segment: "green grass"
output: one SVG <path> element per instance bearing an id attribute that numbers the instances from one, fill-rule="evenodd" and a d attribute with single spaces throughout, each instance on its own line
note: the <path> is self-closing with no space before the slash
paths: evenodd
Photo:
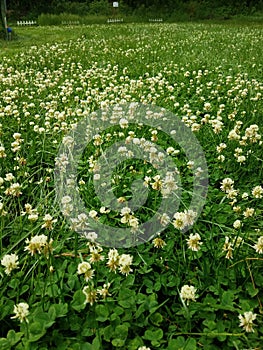
<path id="1" fill-rule="evenodd" d="M 229 349 L 260 348 L 262 335 L 262 249 L 262 176 L 262 38 L 263 26 L 258 22 L 240 24 L 236 21 L 198 23 L 97 25 L 82 26 L 15 28 L 16 39 L 10 42 L 0 41 L 0 244 L 1 257 L 0 276 L 1 330 L 0 349 L 124 349 L 135 350 L 143 346 L 153 349 Z M 162 107 L 173 113 L 172 125 L 178 116 L 186 124 L 190 133 L 196 137 L 205 155 L 209 181 L 205 204 L 199 216 L 187 231 L 181 230 L 173 216 L 158 240 L 149 239 L 145 244 L 118 249 L 115 272 L 108 267 L 115 263 L 109 256 L 112 246 L 103 246 L 103 239 L 111 243 L 116 236 L 103 236 L 101 230 L 97 234 L 102 247 L 95 247 L 75 231 L 62 211 L 68 209 L 75 219 L 79 213 L 79 193 L 85 204 L 87 216 L 94 209 L 99 224 L 119 228 L 130 228 L 135 223 L 131 219 L 137 218 L 139 225 L 157 211 L 163 198 L 155 177 L 159 170 L 144 160 L 133 159 L 124 161 L 114 168 L 109 167 L 122 157 L 114 152 L 96 171 L 96 163 L 109 147 L 122 140 L 125 145 L 133 145 L 132 137 L 138 138 L 141 148 L 147 153 L 141 139 L 145 138 L 166 152 L 168 146 L 180 151 L 168 156 L 179 172 L 182 190 L 178 212 L 189 211 L 197 163 L 192 170 L 188 160 L 197 161 L 197 149 L 190 137 L 180 143 L 163 131 L 166 125 L 164 119 L 150 127 L 133 122 L 126 128 L 116 124 L 100 134 L 100 138 L 90 140 L 78 165 L 78 189 L 64 186 L 62 196 L 69 195 L 74 206 L 66 208 L 59 202 L 60 192 L 55 186 L 54 169 L 59 170 L 57 159 L 61 140 L 73 126 L 90 113 L 120 102 L 129 104 L 135 102 L 151 105 L 152 109 Z M 103 205 L 94 188 L 93 175 L 109 176 L 108 171 L 112 171 L 113 192 L 120 202 L 140 195 L 133 196 L 132 181 L 143 180 L 149 192 L 146 202 L 123 220 L 123 213 L 108 205 L 101 211 Z M 239 317 L 249 311 L 257 315 L 253 322 L 253 329 L 241 327 Z M 15 306 L 22 302 L 29 304 L 29 314 L 13 319 Z M 9 254 L 16 254 L 19 262 L 6 271 Z M 192 299 L 179 295 L 185 285 L 192 286 Z M 197 242 L 197 252 L 189 248 L 193 234 Z M 42 245 L 34 246 L 32 239 L 42 238 Z M 85 130 L 81 125 L 75 132 L 82 136 Z M 132 242 L 137 236 L 136 230 L 127 241 Z M 94 123 L 94 115 L 88 119 L 90 128 Z M 71 149 L 66 146 L 62 150 L 70 156 Z M 223 184 L 229 179 L 232 192 Z M 98 299 L 92 303 L 91 299 L 96 290 Z M 98 126 L 105 125 L 99 120 Z"/>

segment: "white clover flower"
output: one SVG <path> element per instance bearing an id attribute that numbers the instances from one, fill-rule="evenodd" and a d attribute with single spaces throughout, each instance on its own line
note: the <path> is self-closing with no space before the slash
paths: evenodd
<path id="1" fill-rule="evenodd" d="M 0 215 L 3 216 L 7 215 L 7 211 L 4 210 L 4 205 L 1 201 L 0 203 Z"/>
<path id="2" fill-rule="evenodd" d="M 245 200 L 248 199 L 249 195 L 247 192 L 246 192 L 244 192 L 241 197 L 243 197 L 241 198 Z"/>
<path id="3" fill-rule="evenodd" d="M 84 234 L 86 239 L 87 239 L 92 242 L 95 242 L 98 236 L 96 232 L 88 232 Z"/>
<path id="4" fill-rule="evenodd" d="M 243 213 L 243 214 L 245 218 L 252 217 L 254 215 L 255 209 L 253 208 L 246 208 L 246 209 Z"/>
<path id="5" fill-rule="evenodd" d="M 165 241 L 161 238 L 159 237 L 155 237 L 157 238 L 153 239 L 153 243 L 155 248 L 162 248 L 166 245 Z"/>
<path id="6" fill-rule="evenodd" d="M 235 229 L 239 229 L 242 225 L 242 222 L 239 220 L 235 220 L 233 224 L 233 226 Z"/>
<path id="7" fill-rule="evenodd" d="M 14 306 L 14 310 L 15 316 L 11 317 L 11 319 L 15 319 L 18 318 L 22 324 L 23 320 L 24 321 L 28 323 L 28 321 L 27 317 L 29 314 L 29 305 L 26 303 L 22 302 Z"/>
<path id="8" fill-rule="evenodd" d="M 90 303 L 88 304 L 93 305 L 97 300 L 97 291 L 90 286 L 85 286 L 82 291 L 84 294 L 86 298 L 85 303 Z"/>
<path id="9" fill-rule="evenodd" d="M 256 250 L 257 253 L 262 254 L 263 252 L 263 236 L 262 236 L 258 238 L 258 242 L 252 247 Z"/>
<path id="10" fill-rule="evenodd" d="M 137 350 L 152 350 L 148 347 L 144 346 L 140 346 Z"/>
<path id="11" fill-rule="evenodd" d="M 205 111 L 209 111 L 211 108 L 211 104 L 209 102 L 205 102 L 204 105 L 204 109 Z"/>
<path id="12" fill-rule="evenodd" d="M 244 163 L 246 161 L 246 157 L 242 155 L 237 157 L 237 162 L 240 163 Z"/>
<path id="13" fill-rule="evenodd" d="M 57 222 L 57 219 L 53 219 L 53 217 L 49 214 L 45 214 L 45 216 L 43 218 L 44 224 L 40 227 L 45 228 L 51 230 L 53 228 L 53 224 Z"/>
<path id="14" fill-rule="evenodd" d="M 187 302 L 187 305 L 189 305 L 190 300 L 195 301 L 196 301 L 196 288 L 193 286 L 185 285 L 181 287 L 180 296 L 182 300 Z"/>
<path id="15" fill-rule="evenodd" d="M 123 129 L 128 127 L 129 123 L 127 119 L 123 118 L 121 118 L 119 122 L 120 127 L 123 128 Z"/>
<path id="16" fill-rule="evenodd" d="M 96 218 L 98 213 L 96 212 L 98 211 L 92 210 L 90 211 L 89 212 L 89 216 L 94 219 Z"/>
<path id="17" fill-rule="evenodd" d="M 16 254 L 7 254 L 2 258 L 1 263 L 6 269 L 5 268 L 5 273 L 9 276 L 13 269 L 18 269 L 19 262 L 18 259 L 18 255 Z"/>
<path id="18" fill-rule="evenodd" d="M 72 200 L 72 198 L 70 196 L 66 195 L 67 196 L 63 196 L 61 200 L 61 202 L 63 205 L 66 204 L 70 203 Z"/>
<path id="19" fill-rule="evenodd" d="M 217 158 L 220 162 L 224 162 L 225 160 L 225 156 L 221 154 L 221 156 L 220 154 Z"/>
<path id="20" fill-rule="evenodd" d="M 86 272 L 87 271 L 91 269 L 91 267 L 90 263 L 86 262 L 82 262 L 78 264 L 78 266 L 77 273 L 80 274 L 85 274 Z"/>
<path id="21" fill-rule="evenodd" d="M 170 217 L 165 213 L 164 212 L 160 218 L 160 222 L 162 226 L 164 226 L 168 225 L 170 221 Z"/>
<path id="22" fill-rule="evenodd" d="M 102 206 L 104 207 L 101 207 L 99 211 L 100 211 L 101 214 L 108 214 L 110 211 L 110 209 L 106 209 L 106 207 Z"/>
<path id="23" fill-rule="evenodd" d="M 132 263 L 133 257 L 131 255 L 127 254 L 123 254 L 119 256 L 119 271 L 127 276 L 133 270 L 130 267 L 130 266 Z"/>
<path id="24" fill-rule="evenodd" d="M 251 311 L 247 312 L 245 312 L 243 317 L 240 313 L 238 317 L 240 321 L 240 325 L 238 326 L 243 327 L 243 329 L 247 332 L 254 332 L 253 326 L 253 322 L 256 318 L 257 314 L 253 314 L 253 312 Z"/>
<path id="25" fill-rule="evenodd" d="M 6 158 L 6 156 L 5 147 L 1 146 L 0 147 L 0 158 Z"/>
<path id="26" fill-rule="evenodd" d="M 15 177 L 12 173 L 8 173 L 7 175 L 6 173 L 4 180 L 10 182 L 14 180 L 15 178 Z"/>
<path id="27" fill-rule="evenodd" d="M 139 221 L 138 218 L 134 217 L 136 216 L 131 215 L 129 218 L 128 223 L 128 225 L 135 229 L 137 229 L 139 225 Z"/>
<path id="28" fill-rule="evenodd" d="M 92 279 L 94 274 L 94 270 L 92 269 L 90 264 L 87 262 L 82 262 L 78 264 L 77 274 L 84 274 L 85 281 L 88 281 Z"/>
<path id="29" fill-rule="evenodd" d="M 224 243 L 223 248 L 222 250 L 228 253 L 226 254 L 225 258 L 228 259 L 232 259 L 233 255 L 233 253 L 234 247 L 233 249 L 233 244 L 230 240 L 228 236 L 225 237 L 225 241 Z"/>
<path id="30" fill-rule="evenodd" d="M 103 288 L 99 289 L 97 289 L 97 293 L 102 296 L 103 299 L 106 299 L 107 296 L 111 296 L 110 292 L 109 294 L 110 283 L 105 283 L 107 284 L 103 284 Z"/>
<path id="31" fill-rule="evenodd" d="M 220 143 L 217 147 L 217 152 L 220 153 L 228 146 L 224 143 Z"/>
<path id="32" fill-rule="evenodd" d="M 24 250 L 27 251 L 29 251 L 32 256 L 38 252 L 40 255 L 43 251 L 44 254 L 48 254 L 49 251 L 52 250 L 52 244 L 53 240 L 51 239 L 48 243 L 48 238 L 46 235 L 42 234 L 43 235 L 37 235 L 31 238 L 29 241 L 28 237 L 25 242 L 28 244 L 25 248 Z"/>
<path id="33" fill-rule="evenodd" d="M 185 241 L 187 241 L 188 249 L 191 249 L 193 251 L 199 251 L 203 242 L 201 242 L 201 238 L 199 234 L 197 233 L 193 234 L 190 234 L 189 238 Z"/>
<path id="34" fill-rule="evenodd" d="M 230 178 L 226 178 L 222 180 L 220 188 L 222 191 L 227 193 L 233 189 L 233 187 L 234 181 Z"/>
<path id="35" fill-rule="evenodd" d="M 178 212 L 174 214 L 172 223 L 173 225 L 176 229 L 183 230 L 187 225 L 187 218 L 186 213 L 182 212 Z"/>
<path id="36" fill-rule="evenodd" d="M 18 183 L 13 183 L 10 187 L 6 189 L 5 193 L 6 195 L 10 195 L 14 197 L 18 197 L 22 194 L 21 189 L 21 185 Z"/>
<path id="37" fill-rule="evenodd" d="M 256 186 L 252 189 L 252 193 L 253 197 L 259 199 L 263 197 L 263 187 L 261 186 Z"/>

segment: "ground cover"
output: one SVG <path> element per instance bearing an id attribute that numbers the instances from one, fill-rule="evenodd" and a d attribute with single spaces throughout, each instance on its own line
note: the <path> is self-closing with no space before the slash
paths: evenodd
<path id="1" fill-rule="evenodd" d="M 0 43 L 0 146 L 1 318 L 0 349 L 146 349 L 233 349 L 260 348 L 263 330 L 262 319 L 262 261 L 263 245 L 262 197 L 262 24 L 230 25 L 206 23 L 166 24 L 162 23 L 55 27 L 16 28 L 17 40 Z M 92 125 L 94 119 L 100 122 L 105 114 L 92 113 L 100 110 L 115 116 L 111 109 L 118 104 L 130 107 L 138 102 L 156 113 L 157 124 L 149 127 L 137 120 L 130 122 L 126 112 L 117 114 L 117 124 L 91 138 L 80 161 L 73 191 L 60 193 L 55 186 L 57 175 L 66 166 L 59 152 L 62 139 L 66 147 L 72 143 L 71 132 L 84 117 Z M 117 202 L 123 207 L 119 212 L 98 200 L 93 182 L 109 174 L 97 164 L 105 149 L 120 141 L 124 143 L 116 149 L 115 159 L 124 159 L 114 170 L 110 179 Z M 159 236 L 157 231 L 143 244 L 136 244 L 140 225 L 155 213 L 166 196 L 181 199 L 178 208 L 173 214 L 163 213 L 159 220 L 164 227 Z M 163 108 L 182 121 L 204 153 L 206 162 L 199 164 L 194 146 L 187 152 L 189 142 L 176 143 L 177 138 L 164 132 L 166 124 L 159 108 Z M 86 226 L 89 218 L 102 225 L 118 228 L 128 228 L 133 236 L 126 247 L 116 241 L 104 247 L 100 234 Z M 207 171 L 207 192 L 198 192 L 201 201 L 206 198 L 199 214 L 190 208 L 194 181 Z M 141 188 L 148 191 L 147 202 L 137 210 L 130 210 L 134 181 L 140 181 Z M 162 159 L 168 155 L 175 167 L 175 173 L 158 176 Z M 129 145 L 136 145 L 151 157 L 142 161 L 129 152 Z M 86 212 L 76 217 L 74 191 L 86 204 Z"/>

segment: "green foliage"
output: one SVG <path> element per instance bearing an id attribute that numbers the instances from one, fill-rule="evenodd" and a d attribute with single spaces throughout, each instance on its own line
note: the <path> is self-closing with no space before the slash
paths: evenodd
<path id="1" fill-rule="evenodd" d="M 260 348 L 263 334 L 262 317 L 262 254 L 256 252 L 254 246 L 262 232 L 262 199 L 252 195 L 253 187 L 262 184 L 262 143 L 247 140 L 245 145 L 229 138 L 229 133 L 241 121 L 239 132 L 241 139 L 251 125 L 257 124 L 262 135 L 261 115 L 262 107 L 262 28 L 261 24 L 180 24 L 135 24 L 67 27 L 17 28 L 20 40 L 1 45 L 0 83 L 0 146 L 6 148 L 0 159 L 1 172 L 0 197 L 0 240 L 1 260 L 8 254 L 18 254 L 19 265 L 7 275 L 4 265 L 0 266 L 1 289 L 0 294 L 0 349 L 43 349 L 136 350 L 143 345 L 153 350 Z M 126 275 L 121 273 L 119 267 L 111 272 L 107 264 L 109 248 L 105 247 L 99 254 L 103 259 L 91 263 L 92 252 L 86 241 L 69 228 L 57 205 L 54 185 L 53 170 L 59 144 L 66 132 L 84 115 L 86 110 L 94 111 L 106 100 L 115 102 L 122 98 L 159 105 L 185 117 L 191 128 L 193 119 L 201 128 L 193 131 L 204 149 L 209 169 L 209 184 L 207 202 L 198 220 L 189 232 L 182 232 L 170 224 L 160 236 L 166 244 L 160 249 L 151 242 L 127 249 L 119 249 L 119 254 L 133 255 L 132 270 Z M 152 169 L 138 161 L 133 163 L 125 162 L 114 172 L 128 175 L 122 178 L 115 188 L 117 196 L 132 196 L 130 188 L 133 181 Z M 174 155 L 186 190 L 182 194 L 183 206 L 188 203 L 192 182 L 192 172 L 185 164 L 185 155 Z M 232 198 L 221 189 L 223 179 L 229 177 L 234 180 L 234 189 L 238 190 L 236 206 L 241 208 L 233 210 Z M 47 238 L 46 249 L 29 253 L 27 239 L 44 234 Z M 250 311 L 258 315 L 253 322 L 254 332 L 245 332 L 238 317 Z M 76 21 L 81 17 L 41 15 L 42 24 L 60 24 L 62 20 Z M 95 145 L 90 146 L 80 165 L 79 177 L 88 180 L 87 160 L 96 150 Z M 15 318 L 14 306 L 19 303 L 29 303 L 29 314 L 21 322 Z M 10 172 L 21 185 L 22 195 L 8 196 Z M 190 234 L 200 233 L 202 245 L 198 251 L 190 250 L 186 241 Z M 196 286 L 196 300 L 184 300 L 180 294 L 181 288 L 186 285 Z M 95 275 L 89 280 L 85 280 L 84 274 L 78 272 L 79 263 L 90 262 Z M 158 143 L 164 148 L 176 145 L 159 130 Z M 156 197 L 151 189 L 147 206 L 140 214 L 147 216 L 154 205 Z M 151 137 L 151 129 L 131 126 L 139 137 Z M 113 212 L 102 216 L 105 223 L 119 223 L 120 217 Z M 83 197 L 95 206 L 98 200 L 86 185 Z M 96 292 L 96 300 L 90 303 L 83 291 L 85 286 Z M 247 158 L 245 164 L 238 163 L 235 153 L 239 146 Z M 31 211 L 38 214 L 36 221 L 30 221 L 25 204 L 32 205 Z M 52 228 L 43 227 L 45 214 L 53 215 Z M 13 151 L 16 132 L 21 134 L 21 149 Z M 227 260 L 226 236 L 230 238 L 233 256 Z M 212 128 L 216 118 L 224 124 L 218 133 Z M 222 142 L 228 146 L 222 150 L 224 161 L 219 160 L 218 147 Z M 255 208 L 254 216 L 247 217 L 243 214 L 247 208 Z M 102 288 L 109 283 L 108 294 L 103 298 Z M 236 220 L 243 221 L 240 229 L 232 226 Z M 121 130 L 117 127 L 111 132 L 116 136 Z M 239 245 L 239 236 L 245 241 Z M 102 147 L 110 145 L 105 141 Z"/>

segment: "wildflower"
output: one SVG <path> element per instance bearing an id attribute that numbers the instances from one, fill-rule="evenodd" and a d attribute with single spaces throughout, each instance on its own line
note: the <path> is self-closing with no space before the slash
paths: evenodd
<path id="1" fill-rule="evenodd" d="M 243 244 L 244 241 L 242 237 L 238 236 L 240 237 L 237 237 L 237 238 L 233 240 L 233 246 L 237 248 L 242 244 Z"/>
<path id="2" fill-rule="evenodd" d="M 43 234 L 41 235 L 37 235 L 31 238 L 31 240 L 30 241 L 27 237 L 26 242 L 29 245 L 27 246 L 26 246 L 24 250 L 26 251 L 28 250 L 31 254 L 32 255 L 36 254 L 38 252 L 40 255 L 43 251 L 44 254 L 48 254 L 52 249 L 52 244 L 53 240 L 51 239 L 49 243 L 48 241 L 48 237 Z"/>
<path id="3" fill-rule="evenodd" d="M 227 198 L 231 199 L 235 199 L 238 195 L 238 190 L 236 190 L 232 189 L 228 191 L 227 194 Z"/>
<path id="4" fill-rule="evenodd" d="M 131 209 L 127 207 L 125 207 L 121 209 L 121 213 L 120 215 L 122 216 L 121 221 L 121 223 L 128 223 L 131 215 L 130 212 L 131 214 Z"/>
<path id="5" fill-rule="evenodd" d="M 11 319 L 15 319 L 18 318 L 22 324 L 23 321 L 28 322 L 27 316 L 29 315 L 29 305 L 26 303 L 22 302 L 14 306 L 14 310 L 15 316 L 11 317 Z"/>
<path id="6" fill-rule="evenodd" d="M 139 350 L 152 350 L 150 348 L 145 346 L 142 346 L 137 349 Z"/>
<path id="7" fill-rule="evenodd" d="M 252 193 L 253 197 L 258 199 L 263 197 L 263 187 L 261 186 L 257 186 L 252 189 Z"/>
<path id="8" fill-rule="evenodd" d="M 186 227 L 187 226 L 192 226 L 194 223 L 194 221 L 197 215 L 197 213 L 192 210 L 184 210 L 185 218 Z"/>
<path id="9" fill-rule="evenodd" d="M 119 258 L 119 271 L 127 276 L 133 270 L 130 267 L 130 266 L 132 263 L 133 257 L 128 254 L 122 254 Z"/>
<path id="10" fill-rule="evenodd" d="M 173 175 L 171 172 L 167 172 L 167 173 L 164 179 L 163 183 L 163 187 L 161 188 L 161 192 L 164 197 L 168 195 L 173 191 L 177 190 L 178 188 L 177 184 Z"/>
<path id="11" fill-rule="evenodd" d="M 231 259 L 233 255 L 233 245 L 230 241 L 228 236 L 225 237 L 225 242 L 223 246 L 223 251 L 226 251 L 227 253 L 225 257 L 227 258 L 225 259 Z"/>
<path id="12" fill-rule="evenodd" d="M 138 218 L 137 218 L 133 215 L 132 214 L 129 218 L 128 223 L 129 226 L 133 228 L 132 229 L 133 231 L 137 230 L 138 226 L 139 226 L 139 222 Z"/>
<path id="13" fill-rule="evenodd" d="M 0 158 L 6 158 L 6 156 L 5 147 L 4 147 L 0 145 Z"/>
<path id="14" fill-rule="evenodd" d="M 28 220 L 32 222 L 34 222 L 38 220 L 38 213 L 33 213 L 28 215 Z"/>
<path id="15" fill-rule="evenodd" d="M 160 177 L 160 175 L 157 175 L 153 177 L 154 182 L 150 183 L 153 189 L 156 190 L 160 190 L 162 187 L 162 181 Z"/>
<path id="16" fill-rule="evenodd" d="M 102 296 L 103 299 L 106 299 L 107 296 L 111 296 L 111 294 L 109 292 L 110 283 L 105 283 L 107 284 L 104 284 L 102 289 L 98 289 L 97 292 L 98 294 Z"/>
<path id="17" fill-rule="evenodd" d="M 8 173 L 7 175 L 6 173 L 4 180 L 10 182 L 14 180 L 15 178 L 13 174 L 12 173 Z"/>
<path id="18" fill-rule="evenodd" d="M 121 118 L 119 122 L 119 124 L 122 129 L 127 128 L 129 124 L 128 120 L 124 119 L 126 118 Z"/>
<path id="19" fill-rule="evenodd" d="M 104 260 L 104 255 L 103 257 L 100 253 L 103 249 L 99 246 L 95 247 L 97 248 L 93 247 L 90 247 L 91 254 L 90 261 L 91 263 L 100 261 Z"/>
<path id="20" fill-rule="evenodd" d="M 185 241 L 187 241 L 188 249 L 191 249 L 193 251 L 199 251 L 202 244 L 200 235 L 197 233 L 193 234 L 190 234 L 189 238 Z"/>
<path id="21" fill-rule="evenodd" d="M 86 297 L 85 304 L 88 303 L 91 305 L 93 305 L 97 300 L 97 291 L 93 288 L 90 286 L 85 286 L 82 291 Z"/>
<path id="22" fill-rule="evenodd" d="M 253 322 L 256 318 L 257 314 L 253 314 L 253 312 L 252 311 L 246 312 L 245 312 L 243 317 L 240 313 L 238 317 L 240 321 L 240 327 L 243 327 L 246 332 L 254 332 L 253 326 Z"/>
<path id="23" fill-rule="evenodd" d="M 205 111 L 209 111 L 211 108 L 211 104 L 209 102 L 205 102 L 204 105 L 204 109 Z"/>
<path id="24" fill-rule="evenodd" d="M 160 222 L 162 226 L 164 226 L 168 225 L 170 221 L 170 217 L 165 213 L 163 213 L 160 219 Z"/>
<path id="25" fill-rule="evenodd" d="M 111 271 L 116 271 L 117 268 L 119 264 L 119 255 L 118 251 L 114 248 L 115 249 L 110 249 L 108 253 L 108 260 L 107 264 Z"/>
<path id="26" fill-rule="evenodd" d="M 117 200 L 118 203 L 124 203 L 126 200 L 126 198 L 124 197 L 119 197 Z"/>
<path id="27" fill-rule="evenodd" d="M 88 229 L 89 224 L 87 215 L 84 213 L 82 213 L 78 215 L 77 218 L 71 218 L 72 225 L 72 229 L 75 230 L 77 229 L 80 230 Z"/>
<path id="28" fill-rule="evenodd" d="M 234 205 L 233 210 L 235 213 L 240 213 L 241 211 L 241 207 L 239 206 L 235 206 Z"/>
<path id="29" fill-rule="evenodd" d="M 246 157 L 242 155 L 237 157 L 237 162 L 240 163 L 244 163 L 246 161 Z"/>
<path id="30" fill-rule="evenodd" d="M 254 215 L 255 209 L 253 208 L 246 208 L 246 209 L 243 213 L 243 214 L 245 218 L 252 217 Z"/>
<path id="31" fill-rule="evenodd" d="M 245 200 L 248 199 L 249 195 L 247 192 L 246 192 L 244 192 L 241 197 L 243 197 L 241 198 Z"/>
<path id="32" fill-rule="evenodd" d="M 158 237 L 154 239 L 153 242 L 155 248 L 163 248 L 166 244 L 164 240 L 159 237 Z"/>
<path id="33" fill-rule="evenodd" d="M 226 178 L 222 180 L 220 189 L 225 192 L 228 193 L 231 189 L 232 191 L 233 187 L 234 181 L 230 178 Z"/>
<path id="34" fill-rule="evenodd" d="M 52 226 L 52 224 L 57 222 L 57 219 L 53 219 L 53 218 L 50 214 L 46 214 L 43 219 L 44 223 L 41 227 L 44 228 L 52 230 L 50 229 L 54 228 Z"/>
<path id="35" fill-rule="evenodd" d="M 90 211 L 89 212 L 89 217 L 93 218 L 94 219 L 98 218 L 97 217 L 97 213 L 98 215 L 97 211 L 93 210 L 92 210 Z"/>
<path id="36" fill-rule="evenodd" d="M 92 242 L 95 242 L 98 236 L 96 232 L 85 232 L 84 234 L 85 238 Z"/>
<path id="37" fill-rule="evenodd" d="M 231 140 L 239 140 L 240 138 L 240 136 L 237 132 L 237 130 L 231 130 L 228 135 L 228 139 Z"/>
<path id="38" fill-rule="evenodd" d="M 106 207 L 102 206 L 99 211 L 100 211 L 101 214 L 108 214 L 110 211 L 110 209 L 106 209 Z"/>
<path id="39" fill-rule="evenodd" d="M 11 271 L 18 268 L 19 263 L 18 260 L 18 256 L 15 254 L 6 254 L 1 261 L 1 263 L 6 269 L 5 268 L 5 273 L 8 275 L 10 275 Z"/>
<path id="40" fill-rule="evenodd" d="M 216 148 L 217 148 L 217 152 L 220 153 L 228 146 L 224 143 L 220 143 Z"/>
<path id="41" fill-rule="evenodd" d="M 252 247 L 256 250 L 257 253 L 262 254 L 263 252 L 263 236 L 262 236 L 258 238 L 258 242 Z"/>
<path id="42" fill-rule="evenodd" d="M 181 297 L 183 301 L 187 301 L 187 305 L 189 305 L 189 301 L 192 300 L 192 301 L 196 301 L 196 288 L 193 286 L 185 285 L 181 288 L 180 297 Z"/>
<path id="43" fill-rule="evenodd" d="M 100 146 L 103 142 L 102 137 L 101 139 L 101 135 L 97 134 L 93 136 L 94 142 L 92 143 L 96 146 Z"/>
<path id="44" fill-rule="evenodd" d="M 84 277 L 86 281 L 88 281 L 93 278 L 94 272 L 94 271 L 91 267 L 91 265 L 87 262 L 82 262 L 78 264 L 77 274 L 84 274 Z"/>
<path id="45" fill-rule="evenodd" d="M 225 156 L 221 154 L 221 156 L 220 154 L 217 158 L 220 162 L 224 162 L 225 160 Z"/>
<path id="46" fill-rule="evenodd" d="M 173 226 L 177 229 L 183 230 L 181 229 L 183 229 L 187 226 L 186 222 L 187 218 L 186 219 L 186 214 L 182 212 L 178 212 L 174 214 L 174 220 L 172 222 Z"/>
<path id="47" fill-rule="evenodd" d="M 6 195 L 10 195 L 14 197 L 18 197 L 22 194 L 21 189 L 21 185 L 18 183 L 13 183 L 10 187 L 6 189 L 5 193 Z"/>
<path id="48" fill-rule="evenodd" d="M 235 220 L 233 224 L 233 226 L 235 229 L 239 229 L 242 225 L 242 222 L 239 220 Z"/>
<path id="49" fill-rule="evenodd" d="M 4 209 L 4 205 L 1 201 L 0 203 L 0 214 L 1 216 L 5 216 L 7 213 Z"/>
<path id="50" fill-rule="evenodd" d="M 194 161 L 191 161 L 191 160 L 187 162 L 187 168 L 189 169 L 193 169 L 194 163 Z"/>

